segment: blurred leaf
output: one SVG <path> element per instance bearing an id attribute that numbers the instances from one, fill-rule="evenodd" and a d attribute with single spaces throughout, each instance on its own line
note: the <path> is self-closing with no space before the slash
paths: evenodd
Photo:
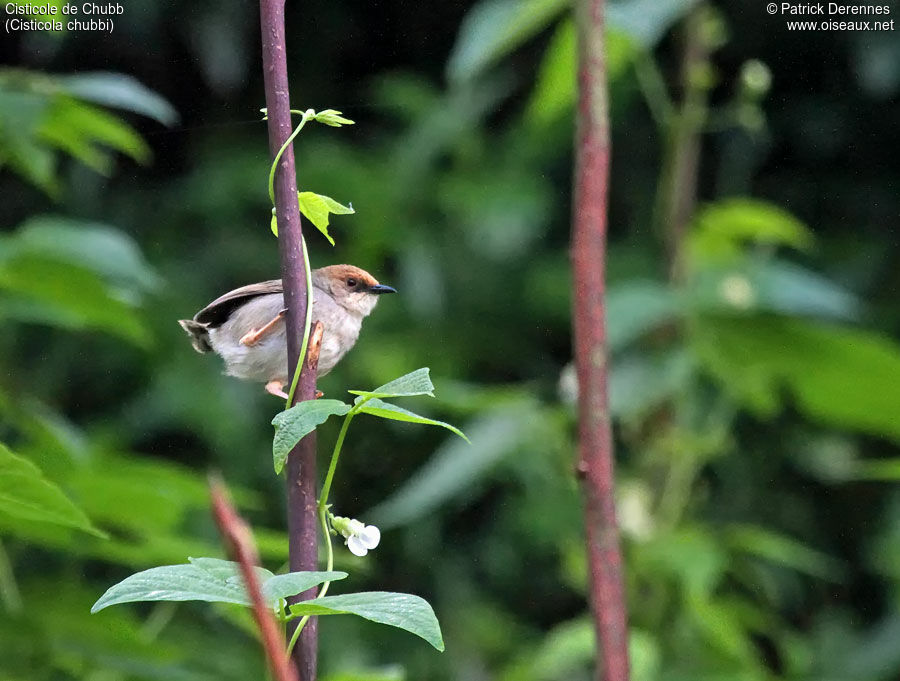
<path id="1" fill-rule="evenodd" d="M 55 158 L 49 149 L 40 145 L 35 137 L 38 124 L 43 118 L 50 104 L 47 98 L 38 94 L 27 92 L 19 92 L 9 87 L 0 76 L 0 167 L 8 164 L 27 179 L 46 191 L 55 190 L 54 174 L 55 168 Z"/>
<path id="2" fill-rule="evenodd" d="M 568 0 L 482 0 L 469 10 L 462 23 L 447 64 L 447 74 L 450 81 L 458 82 L 474 78 L 482 71 L 543 29 L 570 5 Z"/>
<path id="3" fill-rule="evenodd" d="M 351 214 L 356 213 L 351 206 L 345 206 L 339 203 L 332 198 L 307 191 L 308 192 L 298 192 L 298 200 L 301 213 L 323 234 L 333 247 L 335 243 L 328 231 L 329 221 L 329 214 Z M 277 230 L 276 226 L 273 231 Z"/>
<path id="4" fill-rule="evenodd" d="M 467 489 L 499 460 L 533 438 L 535 427 L 541 424 L 534 419 L 534 411 L 523 404 L 493 410 L 465 427 L 470 433 L 473 446 L 455 439 L 446 442 L 432 455 L 431 459 L 406 481 L 387 499 L 366 513 L 382 529 L 405 524 L 422 517 L 451 498 Z"/>
<path id="5" fill-rule="evenodd" d="M 612 365 L 610 373 L 609 386 L 610 412 L 617 418 L 639 417 L 663 401 L 675 397 L 688 386 L 690 379 L 695 373 L 695 361 L 689 353 L 676 349 L 658 355 L 645 353 L 629 355 L 621 358 Z"/>
<path id="6" fill-rule="evenodd" d="M 678 297 L 668 286 L 651 281 L 635 280 L 610 286 L 607 295 L 608 339 L 610 351 L 616 352 L 624 349 L 649 332 L 664 324 L 677 320 L 683 312 L 683 306 Z"/>
<path id="7" fill-rule="evenodd" d="M 896 388 L 900 383 L 900 348 L 887 338 L 862 330 L 820 324 L 798 319 L 754 316 L 750 318 L 704 317 L 695 327 L 694 339 L 698 356 L 712 374 L 721 381 L 724 388 L 760 415 L 771 417 L 781 408 L 784 388 L 792 395 L 799 409 L 811 418 L 833 427 L 853 429 L 900 440 L 900 392 Z"/>
<path id="8" fill-rule="evenodd" d="M 631 681 L 655 681 L 660 678 L 660 669 L 662 665 L 662 654 L 658 637 L 651 633 L 640 629 L 631 628 L 629 634 L 629 656 Z"/>
<path id="9" fill-rule="evenodd" d="M 643 543 L 635 545 L 636 559 L 639 563 L 638 571 L 650 570 L 648 574 L 656 573 L 674 577 L 690 598 L 698 600 L 707 600 L 718 586 L 725 574 L 729 558 L 714 536 L 703 527 L 693 526 L 685 526 L 673 532 L 655 536 Z"/>
<path id="10" fill-rule="evenodd" d="M 395 666 L 375 671 L 357 671 L 339 672 L 335 674 L 330 674 L 324 677 L 323 681 L 405 681 L 406 675 L 402 667 Z"/>
<path id="11" fill-rule="evenodd" d="M 0 166 L 7 164 L 37 186 L 51 194 L 57 191 L 55 151 L 63 151 L 100 173 L 108 173 L 112 163 L 111 150 L 123 153 L 140 162 L 146 161 L 150 154 L 149 148 L 134 130 L 118 118 L 84 101 L 93 100 L 165 118 L 172 111 L 165 102 L 129 77 L 112 74 L 94 74 L 58 77 L 19 69 L 0 69 Z"/>
<path id="12" fill-rule="evenodd" d="M 3 237 L 0 244 L 4 247 L 0 262 L 14 255 L 26 254 L 55 259 L 88 268 L 117 284 L 129 287 L 132 291 L 157 289 L 161 281 L 154 269 L 148 264 L 135 241 L 123 232 L 107 225 L 57 216 L 38 216 L 28 220 L 19 227 L 14 235 Z"/>
<path id="13" fill-rule="evenodd" d="M 468 442 L 470 442 L 462 431 L 448 423 L 420 416 L 412 412 L 392 404 L 384 402 L 376 398 L 373 398 L 366 402 L 364 406 L 360 409 L 360 412 L 387 419 L 429 425 L 433 425 L 443 427 L 455 433 Z"/>
<path id="14" fill-rule="evenodd" d="M 140 345 L 146 345 L 149 340 L 148 332 L 140 316 L 131 304 L 123 300 L 119 292 L 111 289 L 94 273 L 79 266 L 30 255 L 23 255 L 0 261 L 0 317 L 47 324 L 78 330 L 85 329 L 103 330 Z"/>
<path id="15" fill-rule="evenodd" d="M 788 314 L 852 320 L 858 318 L 861 302 L 854 295 L 831 281 L 800 266 L 775 259 L 749 259 L 745 262 L 737 262 L 728 268 L 716 267 L 704 267 L 693 275 L 688 287 L 689 303 L 707 310 L 760 310 Z"/>
<path id="16" fill-rule="evenodd" d="M 737 661 L 743 669 L 757 669 L 760 673 L 765 669 L 755 649 L 752 633 L 744 626 L 738 608 L 728 601 L 699 598 L 695 596 L 690 599 L 690 608 L 692 619 L 701 631 L 711 646 Z"/>
<path id="17" fill-rule="evenodd" d="M 151 118 L 166 126 L 170 126 L 178 121 L 178 114 L 168 101 L 142 84 L 130 75 L 108 72 L 93 72 L 64 76 L 57 76 L 56 81 L 63 90 L 74 97 L 110 107 L 134 112 Z"/>
<path id="18" fill-rule="evenodd" d="M 73 504 L 57 486 L 46 479 L 38 468 L 28 460 L 11 452 L 5 445 L 0 444 L 0 512 L 15 519 L 22 519 L 66 526 L 80 529 L 100 537 L 105 537 L 104 533 L 95 528 L 83 511 Z"/>
<path id="19" fill-rule="evenodd" d="M 574 21 L 567 19 L 557 27 L 545 52 L 537 73 L 536 82 L 525 113 L 525 120 L 532 127 L 542 127 L 554 122 L 574 105 L 576 77 L 576 39 Z"/>
<path id="20" fill-rule="evenodd" d="M 473 251 L 486 255 L 499 263 L 508 262 L 510 258 L 523 257 L 532 252 L 537 241 L 546 233 L 549 217 L 552 213 L 554 196 L 552 188 L 545 177 L 522 174 L 519 167 L 501 168 L 486 166 L 482 169 L 463 175 L 450 175 L 442 180 L 438 197 L 442 210 L 464 234 L 467 243 Z"/>
<path id="21" fill-rule="evenodd" d="M 619 31 L 623 32 L 646 47 L 651 47 L 657 43 L 674 23 L 682 17 L 696 4 L 698 0 L 611 0 L 606 7 L 607 20 L 609 25 Z"/>
<path id="22" fill-rule="evenodd" d="M 774 563 L 830 581 L 840 581 L 846 570 L 841 562 L 790 537 L 753 525 L 731 525 L 726 530 L 727 541 L 735 549 L 746 552 Z"/>
<path id="23" fill-rule="evenodd" d="M 439 624 L 432 608 L 428 602 L 416 595 L 386 592 L 361 592 L 356 593 L 325 597 L 304 601 L 290 606 L 291 614 L 316 616 L 336 614 L 352 614 L 379 623 L 400 628 L 423 638 L 439 651 L 445 650 Z"/>
<path id="24" fill-rule="evenodd" d="M 522 658 L 502 675 L 501 681 L 553 681 L 557 679 L 570 678 L 580 670 L 587 668 L 593 662 L 595 655 L 595 634 L 591 620 L 587 616 L 557 624 L 547 633 L 537 646 L 523 649 Z"/>
<path id="25" fill-rule="evenodd" d="M 67 98 L 60 97 L 56 99 L 41 123 L 37 133 L 43 141 L 65 151 L 99 173 L 106 174 L 111 170 L 111 159 L 103 147 L 124 153 L 139 162 L 146 162 L 150 156 L 149 148 L 139 135 L 129 126 L 101 109 Z"/>
<path id="26" fill-rule="evenodd" d="M 174 565 L 153 568 L 132 575 L 107 590 L 91 609 L 92 614 L 112 605 L 130 602 L 153 601 L 199 601 L 233 603 L 247 606 L 251 605 L 238 564 L 234 562 L 210 558 L 192 558 L 188 564 Z M 255 571 L 262 585 L 263 594 L 270 606 L 274 608 L 280 599 L 297 594 L 323 582 L 341 579 L 348 575 L 341 572 L 297 572 L 277 577 L 267 570 L 257 567 Z"/>
<path id="27" fill-rule="evenodd" d="M 273 452 L 275 471 L 280 474 L 290 452 L 300 440 L 333 415 L 346 415 L 350 410 L 350 406 L 338 400 L 331 399 L 306 400 L 276 415 L 272 422 L 275 427 L 275 435 L 273 441 Z"/>
<path id="28" fill-rule="evenodd" d="M 692 267 L 696 269 L 707 263 L 731 259 L 740 254 L 745 242 L 775 246 L 783 245 L 799 249 L 807 249 L 812 245 L 813 236 L 806 226 L 785 210 L 773 204 L 753 199 L 734 198 L 721 200 L 707 205 L 697 213 L 688 238 L 688 245 Z"/>
<path id="29" fill-rule="evenodd" d="M 361 397 L 392 398 L 396 397 L 426 395 L 433 397 L 434 387 L 430 379 L 429 368 L 421 368 L 391 381 L 371 391 L 348 390 L 349 393 L 359 396 L 354 402 L 359 402 Z"/>
<path id="30" fill-rule="evenodd" d="M 538 130 L 555 123 L 564 115 L 571 111 L 575 103 L 576 69 L 576 40 L 574 24 L 571 19 L 566 19 L 557 28 L 546 50 L 539 68 L 534 89 L 530 97 L 524 116 L 526 125 Z M 608 79 L 612 83 L 624 75 L 637 53 L 636 41 L 627 33 L 616 28 L 610 28 L 606 33 L 606 66 Z"/>

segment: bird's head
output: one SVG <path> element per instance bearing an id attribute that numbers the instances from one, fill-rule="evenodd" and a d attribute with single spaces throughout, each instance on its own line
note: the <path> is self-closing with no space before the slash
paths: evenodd
<path id="1" fill-rule="evenodd" d="M 362 316 L 368 315 L 376 304 L 381 294 L 397 292 L 392 287 L 380 284 L 372 275 L 360 268 L 350 265 L 332 265 L 314 271 L 315 282 L 318 287 L 330 292 L 335 301 L 346 309 Z"/>

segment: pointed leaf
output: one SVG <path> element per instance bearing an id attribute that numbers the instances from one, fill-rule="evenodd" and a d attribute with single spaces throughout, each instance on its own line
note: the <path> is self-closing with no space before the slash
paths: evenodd
<path id="1" fill-rule="evenodd" d="M 421 368 L 387 383 L 371 391 L 364 391 L 352 390 L 347 392 L 363 397 L 395 397 L 424 395 L 433 396 L 434 387 L 430 379 L 429 368 Z M 360 402 L 359 397 L 355 402 Z"/>
<path id="2" fill-rule="evenodd" d="M 243 605 L 250 605 L 239 571 L 238 563 L 210 558 L 199 558 L 185 564 L 156 567 L 132 575 L 108 589 L 92 607 L 90 612 L 95 613 L 111 605 L 129 602 L 154 601 L 200 601 L 233 603 Z M 271 579 L 272 573 L 262 568 L 257 568 L 257 574 L 261 581 Z"/>
<path id="3" fill-rule="evenodd" d="M 95 72 L 82 74 L 56 77 L 56 81 L 66 92 L 80 99 L 88 100 L 102 105 L 135 112 L 154 119 L 164 125 L 171 125 L 178 121 L 178 114 L 168 101 L 142 84 L 133 77 L 117 73 L 105 72 Z"/>
<path id="4" fill-rule="evenodd" d="M 232 603 L 246 606 L 250 604 L 238 563 L 212 558 L 190 559 L 190 563 L 157 567 L 134 574 L 110 588 L 92 607 L 91 612 L 95 613 L 111 605 L 129 602 L 158 601 L 199 601 Z M 262 585 L 262 593 L 267 604 L 274 608 L 280 599 L 297 594 L 321 583 L 344 578 L 347 573 L 337 572 L 298 572 L 275 576 L 267 569 L 256 567 L 256 573 Z"/>
<path id="5" fill-rule="evenodd" d="M 813 235 L 809 228 L 790 213 L 779 206 L 761 200 L 741 198 L 729 198 L 712 203 L 702 208 L 696 215 L 687 241 L 693 265 L 730 260 L 739 254 L 746 243 L 775 246 L 787 246 L 802 250 L 810 248 L 813 242 Z"/>
<path id="6" fill-rule="evenodd" d="M 298 200 L 300 211 L 326 238 L 334 247 L 335 243 L 328 231 L 329 214 L 351 214 L 356 213 L 351 206 L 345 206 L 329 197 L 306 191 L 308 192 L 298 192 Z"/>
<path id="7" fill-rule="evenodd" d="M 734 524 L 726 529 L 725 538 L 735 549 L 816 577 L 840 583 L 847 570 L 841 561 L 786 535 L 757 526 L 748 524 Z"/>
<path id="8" fill-rule="evenodd" d="M 93 526 L 87 516 L 67 498 L 60 488 L 45 478 L 41 470 L 28 460 L 12 452 L 0 443 L 0 513 L 20 520 L 37 521 L 81 529 L 101 537 L 106 535 Z"/>
<path id="9" fill-rule="evenodd" d="M 341 116 L 342 112 L 331 109 L 326 109 L 315 114 L 314 120 L 332 127 L 341 127 L 344 125 L 353 125 L 355 122 Z"/>
<path id="10" fill-rule="evenodd" d="M 448 61 L 447 73 L 450 80 L 456 82 L 471 80 L 493 64 L 541 31 L 570 6 L 567 0 L 483 0 L 473 6 L 463 20 L 454 46 Z"/>
<path id="11" fill-rule="evenodd" d="M 350 406 L 338 400 L 330 399 L 320 399 L 304 401 L 287 410 L 279 413 L 272 422 L 276 429 L 273 441 L 273 452 L 274 464 L 276 473 L 280 473 L 283 468 L 289 453 L 300 440 L 315 429 L 315 427 L 325 422 L 330 415 L 344 415 L 349 412 Z"/>
<path id="12" fill-rule="evenodd" d="M 441 426 L 453 432 L 469 442 L 468 439 L 462 431 L 448 423 L 424 417 L 395 405 L 388 403 L 376 398 L 368 400 L 360 410 L 361 412 L 386 419 L 431 425 Z"/>
<path id="13" fill-rule="evenodd" d="M 361 592 L 350 594 L 324 597 L 301 602 L 291 606 L 291 614 L 310 615 L 352 614 L 379 623 L 401 628 L 422 638 L 440 651 L 445 650 L 439 623 L 429 602 L 415 595 L 388 592 Z"/>
<path id="14" fill-rule="evenodd" d="M 284 599 L 301 593 L 313 587 L 326 581 L 336 581 L 346 578 L 348 573 L 340 571 L 327 571 L 311 572 L 295 572 L 273 576 L 263 583 L 262 588 L 263 597 L 267 602 L 275 604 L 279 599 Z"/>

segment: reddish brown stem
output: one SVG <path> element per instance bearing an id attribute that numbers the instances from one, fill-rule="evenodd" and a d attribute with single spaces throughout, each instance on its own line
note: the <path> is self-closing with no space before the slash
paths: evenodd
<path id="1" fill-rule="evenodd" d="M 298 681 L 297 671 L 284 653 L 286 644 L 282 630 L 278 626 L 271 610 L 263 600 L 260 584 L 254 569 L 258 562 L 258 557 L 249 528 L 237 513 L 230 501 L 223 483 L 217 479 L 211 478 L 209 483 L 214 517 L 223 537 L 227 552 L 238 563 L 252 606 L 253 615 L 260 632 L 266 657 L 275 681 Z"/>
<path id="2" fill-rule="evenodd" d="M 605 273 L 608 181 L 610 155 L 604 37 L 604 0 L 578 0 L 577 17 L 579 30 L 578 99 L 572 244 L 575 359 L 579 386 L 579 444 L 577 470 L 582 480 L 585 499 L 585 524 L 590 573 L 591 602 L 598 644 L 597 679 L 604 681 L 627 681 L 629 673 L 627 646 L 628 634 L 622 575 L 622 564 L 614 502 L 614 472 L 611 425 L 607 396 L 608 370 L 605 324 Z"/>
<path id="3" fill-rule="evenodd" d="M 281 156 L 275 176 L 274 188 L 285 302 L 288 355 L 286 359 L 288 366 L 287 376 L 293 376 L 299 353 L 305 325 L 306 288 L 302 248 L 302 235 L 299 210 L 293 149 L 290 145 Z M 303 438 L 289 455 L 286 467 L 289 547 L 289 562 L 291 571 L 312 571 L 318 568 L 316 498 L 315 490 L 316 470 L 316 442 L 314 432 Z M 263 63 L 270 152 L 273 159 L 292 131 L 287 70 L 284 13 L 284 0 L 260 0 Z M 317 623 L 314 617 L 306 625 L 293 652 L 302 681 L 314 681 L 316 677 L 317 647 Z M 294 402 L 313 399 L 315 394 L 316 370 L 307 365 L 302 368 Z M 316 590 L 312 589 L 296 597 L 293 602 L 315 597 Z"/>

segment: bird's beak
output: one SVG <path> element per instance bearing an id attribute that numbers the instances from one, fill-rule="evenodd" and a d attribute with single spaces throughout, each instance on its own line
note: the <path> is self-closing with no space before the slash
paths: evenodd
<path id="1" fill-rule="evenodd" d="M 372 294 L 379 294 L 396 293 L 397 291 L 392 287 L 385 285 L 377 284 L 369 287 L 368 292 Z"/>

